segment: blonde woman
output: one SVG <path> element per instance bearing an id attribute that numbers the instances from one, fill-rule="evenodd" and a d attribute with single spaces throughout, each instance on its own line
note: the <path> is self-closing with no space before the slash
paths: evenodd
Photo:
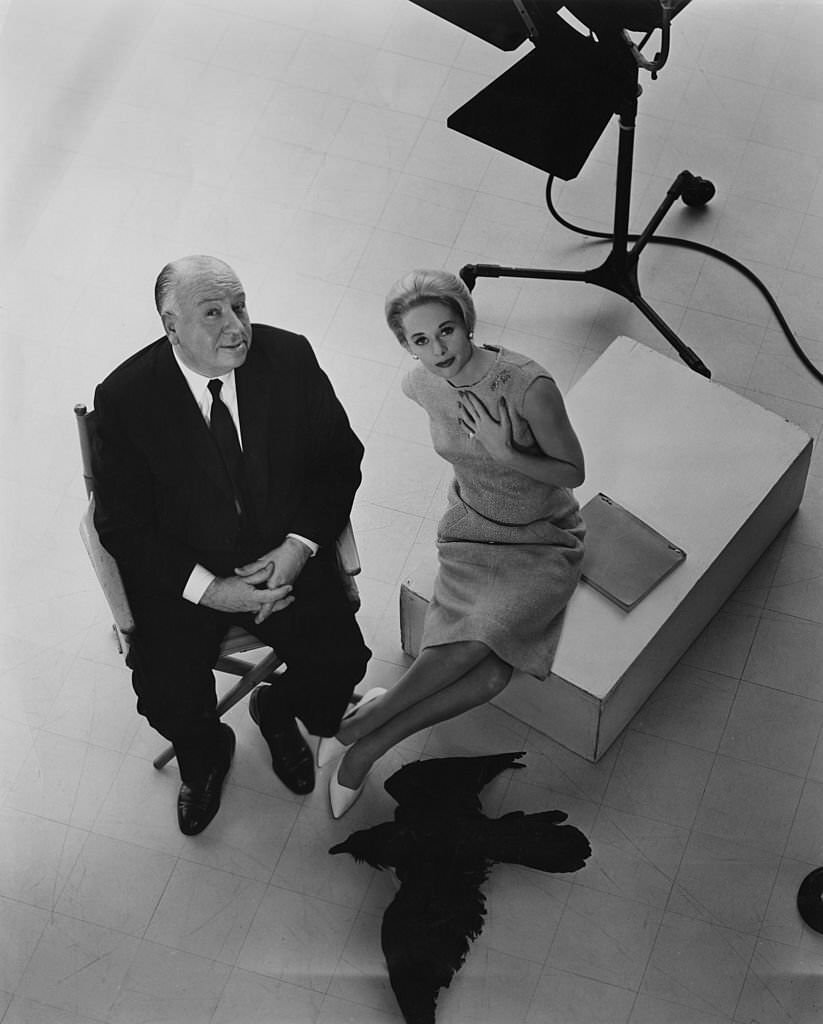
<path id="1" fill-rule="evenodd" d="M 336 738 L 323 743 L 319 759 L 328 760 L 335 748 L 345 747 L 330 780 L 330 804 L 337 818 L 357 800 L 372 764 L 398 742 L 421 729 L 456 716 L 493 698 L 505 688 L 515 668 L 543 679 L 549 673 L 558 640 L 563 611 L 579 579 L 584 529 L 572 489 L 584 481 L 584 457 L 559 391 L 550 373 L 530 358 L 504 348 L 475 342 L 476 315 L 471 295 L 459 277 L 444 271 L 418 270 L 394 284 L 386 299 L 386 322 L 415 364 L 403 381 L 403 392 L 427 411 L 435 450 L 454 467 L 447 508 L 437 528 L 438 571 L 425 621 L 420 655 L 390 692 L 373 690 L 344 718 Z"/>

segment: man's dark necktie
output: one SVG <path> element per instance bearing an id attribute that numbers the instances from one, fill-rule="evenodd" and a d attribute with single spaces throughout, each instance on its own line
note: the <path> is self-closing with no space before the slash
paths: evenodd
<path id="1" fill-rule="evenodd" d="M 230 412 L 220 396 L 222 381 L 218 379 L 211 379 L 207 385 L 212 397 L 212 403 L 210 415 L 210 428 L 222 457 L 234 490 L 235 504 L 239 515 L 243 515 L 243 486 L 242 453 L 236 429 Z"/>

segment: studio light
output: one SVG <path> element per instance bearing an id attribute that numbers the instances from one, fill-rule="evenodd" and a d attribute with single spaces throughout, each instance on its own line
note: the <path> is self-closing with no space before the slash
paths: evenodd
<path id="1" fill-rule="evenodd" d="M 640 294 L 637 278 L 638 257 L 677 198 L 692 206 L 705 205 L 714 194 L 714 185 L 685 169 L 678 175 L 655 214 L 639 235 L 628 234 L 634 139 L 641 69 L 655 78 L 668 59 L 672 20 L 691 0 L 509 0 L 413 0 L 416 4 L 505 51 L 513 51 L 529 40 L 533 49 L 446 119 L 448 127 L 549 174 L 549 194 L 553 177 L 569 180 L 577 176 L 613 116 L 620 120 L 614 211 L 611 252 L 602 265 L 584 272 L 478 264 L 464 266 L 459 274 L 471 289 L 479 277 L 513 277 L 579 281 L 604 287 L 628 299 L 649 319 L 691 368 L 707 377 L 711 374 L 702 361 L 674 332 Z M 648 59 L 641 51 L 652 35 L 660 31 L 660 50 Z M 638 43 L 629 32 L 646 34 Z"/>

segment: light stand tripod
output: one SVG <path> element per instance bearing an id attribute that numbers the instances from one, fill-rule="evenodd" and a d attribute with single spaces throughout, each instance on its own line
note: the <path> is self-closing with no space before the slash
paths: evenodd
<path id="1" fill-rule="evenodd" d="M 710 370 L 641 295 L 637 275 L 639 257 L 673 203 L 681 197 L 688 206 L 704 206 L 715 193 L 712 183 L 684 170 L 676 178 L 651 220 L 639 235 L 629 234 L 629 223 L 634 143 L 641 67 L 655 77 L 668 58 L 671 20 L 690 0 L 565 0 L 565 6 L 594 30 L 598 40 L 585 39 L 557 15 L 558 0 L 511 0 L 512 5 L 495 6 L 499 18 L 481 30 L 475 23 L 466 27 L 504 49 L 511 49 L 527 37 L 535 44 L 535 50 L 447 119 L 448 126 L 566 179 L 577 175 L 596 139 L 616 112 L 620 121 L 613 228 L 611 235 L 594 234 L 611 240 L 611 251 L 602 264 L 590 270 L 576 271 L 470 264 L 460 269 L 460 276 L 471 290 L 479 277 L 512 277 L 583 282 L 603 287 L 631 301 L 660 332 L 690 368 L 710 378 Z M 454 4 L 444 6 L 443 0 L 414 0 L 459 24 L 464 13 Z M 657 27 L 661 32 L 661 50 L 650 62 L 639 51 Z M 545 121 L 536 132 L 528 119 L 536 97 L 544 107 Z M 645 39 L 636 46 L 627 31 L 646 31 Z M 515 14 L 522 22 L 518 33 Z"/>
<path id="2" fill-rule="evenodd" d="M 667 192 L 665 198 L 633 245 L 629 248 L 629 219 L 637 100 L 636 96 L 619 115 L 620 127 L 611 251 L 602 264 L 590 270 L 574 271 L 500 266 L 492 264 L 469 264 L 461 268 L 460 276 L 471 291 L 478 277 L 508 277 L 550 280 L 579 281 L 603 287 L 628 299 L 641 311 L 675 349 L 682 360 L 692 369 L 708 377 L 711 372 L 693 350 L 689 348 L 641 295 L 637 277 L 639 256 L 668 211 L 679 197 L 692 206 L 704 205 L 714 195 L 714 186 L 704 179 L 697 177 L 687 170 L 681 171 Z"/>

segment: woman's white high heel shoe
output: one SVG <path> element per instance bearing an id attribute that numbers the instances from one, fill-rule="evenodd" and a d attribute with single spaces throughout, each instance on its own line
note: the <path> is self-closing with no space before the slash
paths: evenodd
<path id="1" fill-rule="evenodd" d="M 329 763 L 337 756 L 342 756 L 343 752 L 347 749 L 347 745 L 343 744 L 335 737 L 320 737 L 316 752 L 316 764 L 319 769 Z M 341 724 L 353 715 L 366 704 L 384 695 L 387 691 L 381 687 L 375 687 L 368 690 L 358 701 L 353 708 L 346 713 L 341 720 Z"/>
<path id="2" fill-rule="evenodd" d="M 336 819 L 341 818 L 354 804 L 363 792 L 368 776 L 368 772 L 360 784 L 355 790 L 342 785 L 339 781 L 339 770 L 345 755 L 345 750 L 329 779 L 329 799 L 332 816 Z"/>

